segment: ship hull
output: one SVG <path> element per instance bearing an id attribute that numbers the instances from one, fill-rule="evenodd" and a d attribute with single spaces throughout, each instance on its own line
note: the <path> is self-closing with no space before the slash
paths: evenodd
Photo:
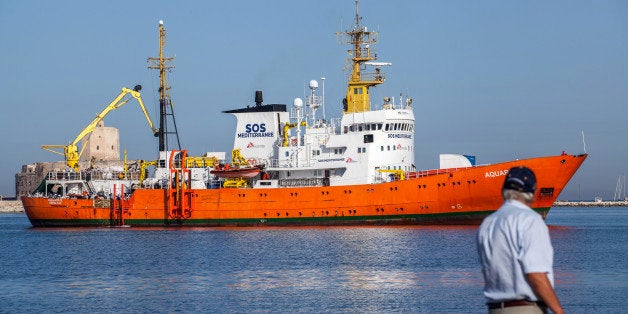
<path id="1" fill-rule="evenodd" d="M 484 218 L 502 205 L 501 188 L 507 170 L 515 166 L 524 165 L 534 170 L 537 176 L 538 188 L 533 208 L 545 218 L 559 194 L 588 155 L 560 155 L 522 160 L 458 169 L 443 169 L 409 174 L 408 179 L 376 184 L 336 186 L 274 188 L 236 188 L 165 190 L 155 189 L 138 189 L 133 191 L 128 199 L 119 200 L 57 199 L 37 197 L 21 197 L 27 215 L 33 226 L 40 227 L 114 226 L 121 225 L 138 227 L 147 226 L 267 226 L 302 225 L 376 225 L 399 224 L 479 224 Z"/>

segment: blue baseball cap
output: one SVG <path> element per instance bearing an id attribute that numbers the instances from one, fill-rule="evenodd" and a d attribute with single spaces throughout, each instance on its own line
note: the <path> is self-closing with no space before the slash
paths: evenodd
<path id="1" fill-rule="evenodd" d="M 530 169 L 524 166 L 517 166 L 519 167 L 514 167 L 509 170 L 503 185 L 503 189 L 508 189 L 515 190 L 521 192 L 527 192 L 534 193 L 536 189 L 536 180 L 534 172 Z"/>

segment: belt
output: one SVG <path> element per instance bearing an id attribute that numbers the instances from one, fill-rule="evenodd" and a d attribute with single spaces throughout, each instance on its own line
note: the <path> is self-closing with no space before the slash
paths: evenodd
<path id="1" fill-rule="evenodd" d="M 510 301 L 495 302 L 491 302 L 487 303 L 488 308 L 491 309 L 496 309 L 509 307 L 520 306 L 525 306 L 536 305 L 540 307 L 547 307 L 547 306 L 544 302 L 540 301 L 517 300 L 508 300 Z"/>

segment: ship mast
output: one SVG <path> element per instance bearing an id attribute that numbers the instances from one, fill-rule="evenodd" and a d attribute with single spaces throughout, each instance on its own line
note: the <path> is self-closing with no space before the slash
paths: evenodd
<path id="1" fill-rule="evenodd" d="M 349 76 L 346 97 L 343 101 L 343 113 L 350 113 L 370 111 L 370 105 L 369 88 L 383 83 L 385 78 L 381 70 L 381 66 L 392 65 L 389 63 L 380 63 L 368 62 L 377 59 L 377 55 L 371 51 L 370 45 L 377 42 L 378 33 L 370 31 L 365 27 L 360 26 L 360 22 L 361 18 L 358 12 L 358 0 L 355 0 L 355 25 L 353 29 L 337 34 L 345 37 L 342 41 L 343 44 L 348 44 L 352 47 L 348 51 L 350 56 L 347 60 L 350 64 L 351 68 L 351 72 Z M 372 65 L 376 66 L 375 73 L 363 73 L 362 70 L 366 68 L 366 65 Z"/>
<path id="2" fill-rule="evenodd" d="M 163 21 L 159 20 L 159 58 L 148 57 L 149 64 L 148 69 L 159 69 L 160 85 L 159 89 L 160 119 L 159 130 L 157 134 L 159 138 L 159 151 L 165 151 L 169 150 L 168 139 L 168 135 L 172 134 L 176 136 L 178 150 L 181 149 L 172 103 L 170 95 L 170 86 L 168 85 L 167 74 L 174 67 L 173 62 L 174 58 L 170 57 L 164 57 L 163 49 L 166 44 L 166 30 L 163 25 Z M 175 131 L 168 131 L 168 116 L 171 120 Z"/>

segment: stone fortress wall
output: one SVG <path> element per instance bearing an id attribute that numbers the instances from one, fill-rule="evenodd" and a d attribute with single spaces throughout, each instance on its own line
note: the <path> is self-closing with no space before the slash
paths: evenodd
<path id="1" fill-rule="evenodd" d="M 81 146 L 86 145 L 79 163 L 81 169 L 87 169 L 91 167 L 103 169 L 113 167 L 124 167 L 124 162 L 120 159 L 119 140 L 119 132 L 117 128 L 111 127 L 105 127 L 102 120 L 90 135 L 81 142 Z M 55 162 L 38 162 L 31 164 L 23 165 L 21 172 L 15 175 L 15 194 L 18 199 L 21 196 L 30 194 L 36 189 L 43 180 L 47 173 L 51 171 L 71 171 L 63 160 Z"/>

